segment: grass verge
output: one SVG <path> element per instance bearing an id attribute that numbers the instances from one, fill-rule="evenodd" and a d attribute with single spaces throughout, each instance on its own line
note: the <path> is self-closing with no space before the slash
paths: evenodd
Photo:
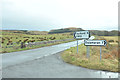
<path id="1" fill-rule="evenodd" d="M 119 72 L 118 62 L 119 64 L 118 57 L 118 46 L 111 45 L 108 43 L 106 47 L 102 47 L 102 59 L 100 62 L 100 46 L 89 46 L 90 48 L 90 56 L 88 59 L 86 56 L 86 46 L 84 46 L 84 44 L 79 45 L 79 52 L 77 55 L 77 47 L 71 47 L 71 48 L 64 51 L 61 55 L 62 59 L 66 62 L 71 64 L 83 67 L 91 69 L 100 70 L 106 71 Z"/>
<path id="2" fill-rule="evenodd" d="M 10 48 L 2 49 L 1 48 L 0 53 L 7 53 L 20 51 L 33 49 L 44 47 L 50 46 L 58 44 L 70 42 L 75 40 L 71 40 L 69 41 L 64 41 L 52 43 L 44 44 L 38 45 L 34 45 L 31 47 L 22 48 L 18 48 L 14 47 L 16 48 Z"/>

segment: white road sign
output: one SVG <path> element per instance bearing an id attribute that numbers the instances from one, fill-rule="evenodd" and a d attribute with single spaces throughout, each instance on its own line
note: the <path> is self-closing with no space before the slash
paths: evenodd
<path id="1" fill-rule="evenodd" d="M 75 32 L 74 34 L 74 38 L 77 39 L 87 39 L 91 36 L 90 35 L 89 31 L 78 31 L 80 32 Z"/>
<path id="2" fill-rule="evenodd" d="M 106 46 L 107 43 L 106 40 L 85 40 L 84 45 L 87 46 Z"/>

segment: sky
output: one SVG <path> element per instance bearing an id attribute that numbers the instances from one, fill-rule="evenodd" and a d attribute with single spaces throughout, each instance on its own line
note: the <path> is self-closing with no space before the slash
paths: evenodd
<path id="1" fill-rule="evenodd" d="M 24 30 L 33 30 L 44 31 L 48 31 L 52 29 L 57 29 L 71 27 L 75 27 L 82 28 L 86 30 L 117 30 L 118 28 L 118 1 L 120 0 L 2 0 L 2 13 L 0 13 L 2 16 L 2 29 L 10 29 L 15 30 L 13 29 Z"/>

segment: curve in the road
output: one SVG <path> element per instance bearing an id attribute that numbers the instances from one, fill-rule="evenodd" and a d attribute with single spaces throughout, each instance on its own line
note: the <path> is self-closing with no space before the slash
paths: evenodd
<path id="1" fill-rule="evenodd" d="M 118 77 L 118 73 L 114 73 L 102 71 L 92 70 L 76 66 L 69 64 L 66 63 L 62 61 L 60 56 L 61 52 L 53 55 L 51 55 L 44 57 L 42 57 L 42 58 L 30 61 L 29 62 L 16 65 L 9 67 L 3 69 L 3 78 L 116 78 Z"/>

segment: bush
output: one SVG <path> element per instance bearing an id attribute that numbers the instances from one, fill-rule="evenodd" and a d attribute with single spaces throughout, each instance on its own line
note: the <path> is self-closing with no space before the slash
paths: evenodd
<path id="1" fill-rule="evenodd" d="M 110 40 L 107 42 L 114 42 L 114 40 Z"/>
<path id="2" fill-rule="evenodd" d="M 116 41 L 116 43 L 119 43 L 119 41 Z"/>

